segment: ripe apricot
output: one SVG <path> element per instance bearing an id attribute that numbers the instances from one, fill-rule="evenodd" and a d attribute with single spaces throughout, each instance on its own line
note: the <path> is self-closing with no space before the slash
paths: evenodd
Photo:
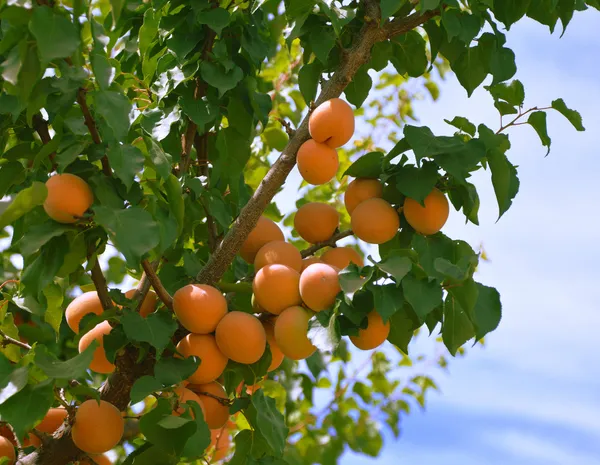
<path id="1" fill-rule="evenodd" d="M 8 458 L 8 465 L 13 465 L 16 460 L 16 454 L 15 449 L 12 443 L 6 438 L 0 436 L 0 458 Z"/>
<path id="2" fill-rule="evenodd" d="M 339 215 L 335 208 L 327 204 L 315 202 L 311 202 L 304 205 L 298 209 L 294 219 L 294 227 L 300 236 L 308 242 L 313 244 L 327 240 L 331 238 L 339 224 Z"/>
<path id="3" fill-rule="evenodd" d="M 318 257 L 312 256 L 303 259 L 302 267 L 301 272 L 303 271 L 309 266 L 314 263 L 325 263 Z"/>
<path id="4" fill-rule="evenodd" d="M 309 311 L 302 307 L 298 306 L 293 306 L 283 311 L 275 323 L 274 332 L 275 341 L 284 355 L 293 360 L 301 360 L 307 358 L 315 352 L 316 348 L 308 338 L 307 334 L 308 330 L 308 323 L 312 315 Z"/>
<path id="5" fill-rule="evenodd" d="M 43 206 L 49 217 L 58 222 L 63 223 L 73 223 L 77 221 L 93 203 L 93 194 L 89 186 L 84 180 L 77 176 L 66 173 L 55 175 L 49 178 L 46 183 L 48 194 Z"/>
<path id="6" fill-rule="evenodd" d="M 259 270 L 263 267 L 270 264 L 278 264 L 285 265 L 299 272 L 301 271 L 302 265 L 302 257 L 300 251 L 293 245 L 284 241 L 273 241 L 264 245 L 257 253 L 254 262 L 255 271 Z"/>
<path id="7" fill-rule="evenodd" d="M 382 244 L 392 239 L 396 234 L 400 226 L 398 214 L 390 204 L 384 200 L 379 198 L 373 198 L 361 202 L 354 210 L 351 216 L 351 224 L 355 235 L 360 239 L 368 243 L 375 244 Z"/>
<path id="8" fill-rule="evenodd" d="M 284 355 L 281 350 L 278 346 L 275 340 L 274 333 L 274 329 L 276 318 L 272 319 L 262 319 L 261 322 L 265 331 L 271 354 L 271 363 L 268 369 L 268 373 L 276 369 L 280 366 L 283 361 Z"/>
<path id="9" fill-rule="evenodd" d="M 359 336 L 350 336 L 351 342 L 358 348 L 362 350 L 371 350 L 381 345 L 388 337 L 390 330 L 390 321 L 384 324 L 380 315 L 374 310 L 367 314 L 368 324 L 366 329 L 359 329 Z"/>
<path id="10" fill-rule="evenodd" d="M 253 230 L 250 233 L 243 244 L 239 252 L 241 257 L 248 263 L 253 263 L 256 255 L 260 248 L 269 242 L 279 240 L 284 240 L 284 236 L 283 233 L 277 224 L 265 216 L 261 216 Z"/>
<path id="11" fill-rule="evenodd" d="M 434 234 L 440 231 L 448 219 L 449 213 L 449 203 L 445 195 L 439 190 L 434 188 L 424 201 L 424 207 L 415 200 L 411 198 L 406 198 L 403 209 L 403 212 L 408 223 L 419 233 L 426 235 Z"/>
<path id="12" fill-rule="evenodd" d="M 177 351 L 181 353 L 184 357 L 196 356 L 200 358 L 201 362 L 198 368 L 188 379 L 192 384 L 204 384 L 215 380 L 222 374 L 228 362 L 227 358 L 220 350 L 213 335 L 187 334 L 177 345 Z"/>
<path id="13" fill-rule="evenodd" d="M 79 332 L 79 325 L 82 318 L 86 315 L 92 313 L 99 315 L 103 313 L 103 308 L 97 293 L 96 291 L 90 291 L 82 294 L 75 298 L 67 307 L 65 311 L 65 317 L 68 325 L 77 335 Z"/>
<path id="14" fill-rule="evenodd" d="M 211 462 L 216 462 L 224 459 L 227 455 L 231 442 L 229 432 L 225 430 L 225 427 L 220 429 L 211 430 L 211 443 L 209 447 L 214 448 L 213 454 L 212 455 Z"/>
<path id="15" fill-rule="evenodd" d="M 89 454 L 101 454 L 110 450 L 116 446 L 120 441 L 124 432 L 124 420 L 120 411 L 112 404 L 102 400 L 99 402 L 93 399 L 83 402 L 78 408 L 75 417 L 75 421 L 72 427 L 72 439 L 76 446 L 83 451 Z"/>
<path id="16" fill-rule="evenodd" d="M 321 185 L 326 183 L 336 176 L 339 165 L 338 155 L 336 150 L 325 144 L 317 142 L 312 138 L 302 144 L 297 154 L 297 162 L 298 168 L 303 179 L 308 183 L 314 185 Z"/>
<path id="17" fill-rule="evenodd" d="M 346 209 L 350 215 L 353 211 L 361 202 L 362 202 L 371 198 L 381 198 L 383 193 L 383 185 L 379 180 L 367 178 L 357 178 L 349 183 L 344 195 L 344 201 Z"/>
<path id="18" fill-rule="evenodd" d="M 13 446 L 16 446 L 15 438 L 14 435 L 8 425 L 5 424 L 0 426 L 0 436 L 5 438 L 9 440 Z"/>
<path id="19" fill-rule="evenodd" d="M 266 346 L 266 334 L 259 320 L 251 314 L 237 311 L 233 311 L 224 316 L 217 326 L 215 334 L 217 344 L 220 350 L 226 357 L 239 363 L 250 364 L 257 362 L 263 356 Z"/>
<path id="20" fill-rule="evenodd" d="M 212 286 L 200 284 L 189 284 L 177 290 L 173 296 L 173 309 L 178 319 L 185 328 L 189 331 L 198 334 L 207 334 L 213 332 L 220 320 L 224 317 L 227 312 L 227 301 L 221 292 Z"/>
<path id="21" fill-rule="evenodd" d="M 309 265 L 302 273 L 300 279 L 300 292 L 303 302 L 312 310 L 318 312 L 326 309 L 332 306 L 335 302 L 336 296 L 341 290 L 338 277 L 338 270 L 332 266 L 324 263 L 320 263 Z"/>
<path id="22" fill-rule="evenodd" d="M 364 266 L 363 260 L 359 253 L 354 249 L 350 247 L 338 247 L 327 250 L 321 257 L 322 261 L 341 270 L 347 267 L 350 263 L 354 263 L 360 267 Z"/>
<path id="23" fill-rule="evenodd" d="M 181 404 L 185 404 L 189 401 L 196 402 L 200 407 L 203 413 L 203 415 L 206 419 L 206 414 L 205 407 L 202 401 L 196 393 L 186 387 L 180 386 L 173 391 L 177 397 L 178 404 L 180 404 L 172 415 L 179 416 L 185 412 L 187 408 L 193 418 L 195 418 L 194 411 L 188 406 L 185 407 Z"/>
<path id="24" fill-rule="evenodd" d="M 115 365 L 107 360 L 104 348 L 104 336 L 110 333 L 112 329 L 108 321 L 104 321 L 97 325 L 84 335 L 82 337 L 79 342 L 79 352 L 81 353 L 95 340 L 99 343 L 94 352 L 93 358 L 89 366 L 90 370 L 98 373 L 105 374 L 112 373 L 115 369 Z"/>
<path id="25" fill-rule="evenodd" d="M 242 395 L 242 391 L 245 385 L 245 390 L 246 394 L 250 395 L 251 396 L 260 389 L 261 389 L 263 380 L 259 380 L 259 381 L 252 385 L 247 385 L 246 386 L 244 381 L 240 382 L 240 383 L 236 389 L 236 393 L 239 397 L 240 396 Z"/>
<path id="26" fill-rule="evenodd" d="M 157 295 L 154 291 L 150 290 L 145 297 L 140 309 L 140 316 L 145 317 L 152 313 L 156 310 L 157 299 Z M 125 293 L 125 298 L 129 299 L 133 298 L 136 290 L 132 289 Z"/>
<path id="27" fill-rule="evenodd" d="M 97 454 L 99 455 L 91 455 L 84 459 L 79 462 L 79 465 L 112 465 L 111 461 L 106 455 L 102 454 Z"/>
<path id="28" fill-rule="evenodd" d="M 38 449 L 41 445 L 41 440 L 34 434 L 33 433 L 29 433 L 21 442 L 21 443 L 24 448 L 32 446 Z"/>
<path id="29" fill-rule="evenodd" d="M 295 270 L 284 265 L 274 264 L 267 265 L 260 269 L 253 280 L 253 291 L 258 305 L 268 312 L 276 315 L 280 313 L 287 307 L 300 304 L 301 300 L 299 289 L 300 274 Z"/>
<path id="30" fill-rule="evenodd" d="M 189 385 L 187 388 L 197 394 L 204 407 L 204 418 L 210 429 L 215 429 L 223 427 L 229 419 L 229 410 L 228 406 L 217 399 L 218 398 L 223 399 L 223 401 L 227 401 L 229 399 L 224 388 L 218 382 L 213 382 L 199 385 L 193 384 Z M 212 394 L 211 396 L 202 393 Z"/>
<path id="31" fill-rule="evenodd" d="M 42 420 L 35 428 L 37 430 L 49 434 L 53 434 L 64 422 L 67 416 L 67 412 L 65 408 L 51 408 L 46 414 Z"/>
<path id="32" fill-rule="evenodd" d="M 333 148 L 341 147 L 351 139 L 354 133 L 355 125 L 354 113 L 350 105 L 340 98 L 333 98 L 319 105 L 312 113 L 309 119 L 309 131 L 312 138 L 319 143 L 324 143 Z"/>

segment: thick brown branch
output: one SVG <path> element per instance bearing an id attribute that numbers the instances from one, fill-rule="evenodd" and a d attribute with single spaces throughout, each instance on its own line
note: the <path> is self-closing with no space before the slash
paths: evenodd
<path id="1" fill-rule="evenodd" d="M 384 30 L 385 38 L 390 38 L 410 31 L 426 22 L 430 19 L 440 14 L 439 10 L 432 10 L 424 13 L 416 12 L 406 17 L 399 18 L 395 19 L 384 26 Z"/>
<path id="2" fill-rule="evenodd" d="M 100 136 L 94 120 L 86 100 L 85 90 L 82 88 L 80 88 L 77 93 L 77 101 L 81 109 L 84 116 L 84 120 L 85 124 L 88 128 L 92 137 L 93 142 L 98 145 L 102 144 Z M 108 159 L 106 155 L 104 155 L 101 160 L 103 171 L 106 176 L 112 176 L 112 173 Z"/>
<path id="3" fill-rule="evenodd" d="M 333 235 L 329 240 L 317 243 L 306 249 L 300 252 L 302 256 L 304 258 L 311 256 L 319 250 L 328 247 L 335 247 L 337 242 L 338 241 L 346 237 L 353 235 L 353 230 L 347 230 L 345 231 L 339 232 Z"/>
<path id="4" fill-rule="evenodd" d="M 108 292 L 108 287 L 106 279 L 103 274 L 99 263 L 98 256 L 94 257 L 95 262 L 91 269 L 91 277 L 94 284 L 103 308 L 106 311 L 113 307 L 113 302 Z"/>
<path id="5" fill-rule="evenodd" d="M 146 273 L 144 272 L 136 288 L 136 290 L 132 298 L 138 302 L 136 309 L 137 313 L 140 311 L 144 301 L 151 287 L 151 284 Z M 159 265 L 160 260 L 155 260 L 151 265 L 152 269 L 156 271 Z"/>
<path id="6" fill-rule="evenodd" d="M 162 284 L 155 271 L 153 267 L 147 259 L 142 260 L 142 266 L 151 284 L 160 300 L 164 303 L 166 307 L 172 310 L 173 308 L 173 299 L 167 291 Z"/>

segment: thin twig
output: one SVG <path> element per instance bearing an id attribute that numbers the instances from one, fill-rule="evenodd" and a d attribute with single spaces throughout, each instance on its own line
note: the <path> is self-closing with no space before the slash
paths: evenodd
<path id="1" fill-rule="evenodd" d="M 346 237 L 353 235 L 353 230 L 347 230 L 346 231 L 335 233 L 331 238 L 326 241 L 320 242 L 302 251 L 301 252 L 302 257 L 305 258 L 310 256 L 317 252 L 317 251 L 326 247 L 335 247 L 337 242 L 338 241 Z"/>
<path id="2" fill-rule="evenodd" d="M 292 128 L 291 123 L 283 118 L 277 118 L 277 119 L 284 128 L 289 138 L 290 138 L 294 137 L 296 131 Z"/>
<path id="3" fill-rule="evenodd" d="M 534 111 L 544 111 L 552 109 L 552 107 L 543 107 L 541 108 L 535 107 L 532 108 L 524 112 L 519 111 L 518 115 L 506 125 L 500 127 L 500 129 L 495 134 L 499 134 L 506 129 L 512 126 L 522 125 L 523 124 L 528 124 L 525 122 L 521 123 L 517 123 L 518 120 L 524 116 Z"/>
<path id="4" fill-rule="evenodd" d="M 3 339 L 0 343 L 1 346 L 11 345 L 11 344 L 22 348 L 27 350 L 31 350 L 31 346 L 28 344 L 15 339 L 7 335 L 4 331 L 0 330 L 0 335 Z"/>
<path id="5" fill-rule="evenodd" d="M 108 287 L 106 279 L 104 276 L 99 263 L 98 256 L 93 256 L 94 263 L 91 269 L 91 278 L 95 286 L 99 298 L 104 311 L 111 309 L 114 305 L 112 300 L 108 292 Z"/>
<path id="6" fill-rule="evenodd" d="M 19 282 L 19 280 L 11 279 L 9 279 L 0 284 L 0 291 L 5 285 L 12 284 L 18 284 Z"/>
<path id="7" fill-rule="evenodd" d="M 77 101 L 81 109 L 84 116 L 84 121 L 91 135 L 93 142 L 97 145 L 101 145 L 102 141 L 86 100 L 85 90 L 81 87 L 77 93 Z M 101 160 L 103 171 L 106 176 L 112 176 L 112 171 L 107 157 L 105 154 Z"/>
<path id="8" fill-rule="evenodd" d="M 144 270 L 151 284 L 160 300 L 165 304 L 165 306 L 171 310 L 173 309 L 173 298 L 167 291 L 162 284 L 155 271 L 153 267 L 147 259 L 143 259 L 141 263 Z"/>
<path id="9" fill-rule="evenodd" d="M 137 300 L 138 303 L 136 309 L 137 312 L 140 312 L 141 308 L 146 297 L 151 287 L 151 284 L 145 271 L 143 273 L 140 280 L 132 297 L 133 300 Z M 155 260 L 151 265 L 153 270 L 156 271 L 160 263 L 160 260 Z"/>

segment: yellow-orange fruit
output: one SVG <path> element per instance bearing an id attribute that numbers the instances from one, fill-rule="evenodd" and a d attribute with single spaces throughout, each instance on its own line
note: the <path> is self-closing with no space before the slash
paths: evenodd
<path id="1" fill-rule="evenodd" d="M 140 311 L 140 316 L 145 317 L 152 313 L 156 310 L 157 299 L 157 295 L 154 291 L 150 290 L 147 294 L 141 306 Z M 131 299 L 135 293 L 136 289 L 131 289 L 125 293 L 125 298 Z"/>
<path id="2" fill-rule="evenodd" d="M 98 373 L 105 374 L 112 373 L 115 369 L 115 365 L 107 360 L 104 348 L 104 336 L 110 333 L 112 329 L 108 321 L 104 321 L 97 325 L 84 335 L 82 337 L 79 342 L 79 352 L 81 353 L 95 340 L 99 343 L 95 350 L 92 361 L 89 366 L 90 370 Z"/>
<path id="3" fill-rule="evenodd" d="M 309 266 L 314 263 L 325 263 L 318 257 L 312 256 L 303 259 L 302 267 L 301 271 L 303 271 Z"/>
<path id="4" fill-rule="evenodd" d="M 203 402 L 196 393 L 191 390 L 187 387 L 179 386 L 174 391 L 177 398 L 179 404 L 185 404 L 189 401 L 196 402 L 200 407 L 203 413 L 203 415 L 206 419 L 206 411 Z M 179 416 L 185 412 L 187 408 L 193 418 L 195 418 L 194 412 L 189 405 L 185 407 L 183 405 L 179 405 L 172 415 Z"/>
<path id="5" fill-rule="evenodd" d="M 72 438 L 75 445 L 83 451 L 89 454 L 101 454 L 110 450 L 116 446 L 120 441 L 123 435 L 124 429 L 124 420 L 120 411 L 113 405 L 105 401 L 97 401 L 93 399 L 82 403 L 77 410 L 75 417 L 75 421 L 72 428 Z"/>
<path id="6" fill-rule="evenodd" d="M 240 256 L 248 263 L 253 263 L 256 255 L 260 248 L 271 241 L 284 240 L 284 236 L 283 233 L 277 224 L 265 216 L 261 216 L 258 221 L 255 227 L 247 237 L 240 250 Z"/>
<path id="7" fill-rule="evenodd" d="M 79 325 L 82 318 L 86 315 L 92 313 L 99 315 L 103 313 L 102 305 L 96 291 L 89 291 L 91 292 L 86 292 L 75 298 L 67 307 L 65 311 L 65 317 L 68 325 L 77 335 L 79 332 Z"/>
<path id="8" fill-rule="evenodd" d="M 259 380 L 258 382 L 252 385 L 245 385 L 244 381 L 240 382 L 240 383 L 236 389 L 236 394 L 239 396 L 243 395 L 242 394 L 242 390 L 245 386 L 246 387 L 245 391 L 247 395 L 252 395 L 262 387 L 262 380 Z"/>
<path id="9" fill-rule="evenodd" d="M 294 218 L 294 227 L 300 236 L 308 242 L 313 244 L 327 240 L 333 235 L 339 224 L 339 215 L 335 208 L 327 204 L 315 202 L 311 202 L 306 204 L 299 208 Z"/>
<path id="10" fill-rule="evenodd" d="M 326 183 L 336 176 L 339 165 L 338 155 L 335 149 L 325 144 L 319 143 L 312 139 L 307 140 L 309 141 L 304 142 L 298 151 L 297 158 L 297 162 L 298 168 L 303 179 L 308 183 L 314 185 L 321 185 Z"/>
<path id="11" fill-rule="evenodd" d="M 9 440 L 13 446 L 16 446 L 16 443 L 14 435 L 11 429 L 6 425 L 1 425 L 0 428 L 0 436 Z"/>
<path id="12" fill-rule="evenodd" d="M 338 270 L 332 266 L 324 263 L 322 264 L 317 263 L 311 265 L 302 272 L 300 279 L 300 292 L 303 302 L 312 310 L 318 312 L 326 309 L 330 307 L 334 304 L 336 296 L 341 290 L 338 275 Z"/>
<path id="13" fill-rule="evenodd" d="M 268 312 L 276 315 L 280 313 L 287 307 L 300 304 L 301 300 L 299 289 L 300 273 L 293 269 L 284 265 L 274 264 L 265 266 L 258 271 L 253 281 L 253 292 L 258 305 Z"/>
<path id="14" fill-rule="evenodd" d="M 13 465 L 16 460 L 16 453 L 13 444 L 6 438 L 0 436 L 0 458 L 8 458 L 8 465 Z"/>
<path id="15" fill-rule="evenodd" d="M 344 100 L 337 98 L 333 98 L 319 105 L 312 113 L 309 119 L 309 131 L 312 138 L 319 143 L 324 143 L 333 148 L 340 147 L 350 140 L 354 134 L 355 124 L 354 114 L 352 108 Z"/>
<path id="16" fill-rule="evenodd" d="M 80 465 L 112 465 L 111 461 L 107 456 L 103 454 L 98 454 L 100 455 L 91 455 L 88 457 L 84 459 L 79 462 Z"/>
<path id="17" fill-rule="evenodd" d="M 449 203 L 445 195 L 439 190 L 434 188 L 430 194 L 424 200 L 424 207 L 415 200 L 410 198 L 406 198 L 403 209 L 403 212 L 408 223 L 418 232 L 424 235 L 430 235 L 439 232 L 447 221 L 449 214 Z"/>
<path id="18" fill-rule="evenodd" d="M 215 380 L 223 373 L 228 361 L 227 357 L 219 350 L 214 335 L 187 334 L 177 345 L 177 351 L 181 353 L 184 357 L 196 356 L 200 358 L 201 362 L 199 368 L 187 379 L 194 384 L 204 384 Z"/>
<path id="19" fill-rule="evenodd" d="M 199 385 L 192 384 L 187 387 L 197 394 L 203 405 L 204 417 L 207 424 L 210 429 L 215 429 L 223 427 L 229 419 L 229 410 L 228 406 L 223 404 L 217 399 L 203 393 L 211 394 L 226 401 L 228 397 L 224 388 L 218 382 L 213 382 L 205 384 Z"/>
<path id="20" fill-rule="evenodd" d="M 283 361 L 284 355 L 281 350 L 278 346 L 275 340 L 274 333 L 274 327 L 276 320 L 276 318 L 272 319 L 265 319 L 261 320 L 261 322 L 265 331 L 271 354 L 271 363 L 268 369 L 268 373 L 276 369 L 280 366 Z"/>
<path id="21" fill-rule="evenodd" d="M 341 270 L 347 267 L 350 263 L 354 263 L 360 267 L 365 266 L 362 258 L 357 251 L 350 247 L 338 247 L 327 250 L 321 257 L 322 261 Z"/>
<path id="22" fill-rule="evenodd" d="M 351 225 L 355 235 L 360 239 L 368 243 L 375 244 L 382 244 L 392 239 L 396 234 L 400 226 L 398 213 L 389 203 L 382 199 L 378 198 L 373 198 L 362 202 L 355 208 L 351 216 Z"/>
<path id="23" fill-rule="evenodd" d="M 258 319 L 251 314 L 237 311 L 231 311 L 219 322 L 215 334 L 217 344 L 220 350 L 226 357 L 239 363 L 250 364 L 257 362 L 263 356 L 266 346 L 266 335 L 263 327 Z"/>
<path id="24" fill-rule="evenodd" d="M 259 270 L 263 267 L 270 264 L 278 264 L 285 265 L 299 272 L 301 271 L 302 265 L 302 257 L 300 251 L 293 245 L 284 241 L 272 241 L 262 247 L 257 253 L 254 262 L 255 271 Z"/>
<path id="25" fill-rule="evenodd" d="M 229 432 L 223 428 L 219 429 L 211 430 L 211 442 L 210 447 L 215 447 L 212 455 L 211 462 L 216 462 L 222 460 L 226 457 L 231 443 L 230 439 Z"/>
<path id="26" fill-rule="evenodd" d="M 390 330 L 390 321 L 384 324 L 380 315 L 374 310 L 367 315 L 368 321 L 368 325 L 366 329 L 359 329 L 359 336 L 350 336 L 351 341 L 358 349 L 367 350 L 373 349 L 381 345 L 388 337 Z"/>
<path id="27" fill-rule="evenodd" d="M 344 195 L 344 201 L 346 209 L 350 215 L 353 211 L 353 210 L 363 201 L 373 198 L 381 198 L 383 193 L 383 185 L 379 180 L 367 178 L 357 178 L 348 184 L 347 188 Z"/>
<path id="28" fill-rule="evenodd" d="M 301 360 L 307 358 L 316 351 L 316 347 L 312 344 L 307 335 L 308 329 L 308 323 L 311 317 L 311 312 L 299 306 L 294 306 L 283 311 L 275 323 L 274 332 L 275 341 L 284 355 L 293 360 Z"/>
<path id="29" fill-rule="evenodd" d="M 67 412 L 65 408 L 51 408 L 46 414 L 42 421 L 34 428 L 37 430 L 49 434 L 53 434 L 64 422 L 67 416 Z"/>
<path id="30" fill-rule="evenodd" d="M 22 447 L 26 448 L 32 446 L 38 449 L 41 445 L 41 441 L 35 434 L 31 433 L 29 433 L 21 442 Z"/>
<path id="31" fill-rule="evenodd" d="M 189 331 L 198 334 L 208 334 L 213 332 L 220 320 L 224 317 L 227 312 L 227 301 L 221 292 L 212 286 L 200 284 L 189 284 L 176 291 L 173 297 L 173 309 L 178 319 L 185 328 Z"/>
<path id="32" fill-rule="evenodd" d="M 63 223 L 73 223 L 77 221 L 93 203 L 93 194 L 89 186 L 84 180 L 77 176 L 65 173 L 52 176 L 46 183 L 48 194 L 43 206 L 49 217 L 58 222 Z"/>

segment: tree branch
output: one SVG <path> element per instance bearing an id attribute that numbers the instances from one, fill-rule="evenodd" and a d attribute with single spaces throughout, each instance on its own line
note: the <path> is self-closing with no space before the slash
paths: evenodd
<path id="1" fill-rule="evenodd" d="M 406 33 L 423 24 L 432 18 L 440 14 L 440 10 L 432 10 L 424 13 L 416 12 L 406 17 L 397 18 L 385 25 L 383 30 L 386 39 L 389 39 L 395 36 Z"/>
<path id="2" fill-rule="evenodd" d="M 154 269 L 147 259 L 143 259 L 142 262 L 142 266 L 151 284 L 160 300 L 165 304 L 165 306 L 171 310 L 173 309 L 173 299 L 172 297 L 163 286 Z"/>
<path id="3" fill-rule="evenodd" d="M 106 279 L 103 274 L 100 266 L 99 261 L 96 255 L 94 264 L 91 269 L 91 278 L 94 284 L 103 308 L 105 312 L 110 309 L 114 306 L 113 302 L 108 292 L 108 287 Z"/>
<path id="4" fill-rule="evenodd" d="M 77 101 L 83 113 L 85 124 L 90 132 L 93 142 L 98 145 L 102 145 L 102 142 L 94 120 L 86 100 L 85 90 L 81 87 L 77 93 Z M 106 176 L 112 176 L 112 171 L 107 157 L 105 154 L 101 160 L 103 171 Z"/>
<path id="5" fill-rule="evenodd" d="M 140 312 L 141 308 L 146 297 L 151 287 L 151 284 L 146 273 L 144 271 L 143 273 L 137 287 L 132 299 L 137 301 L 136 311 Z M 155 260 L 151 265 L 153 270 L 156 271 L 160 263 L 160 260 Z"/>
<path id="6" fill-rule="evenodd" d="M 314 255 L 317 251 L 326 247 L 335 247 L 337 242 L 338 241 L 346 237 L 353 235 L 353 230 L 347 230 L 346 231 L 335 233 L 331 238 L 326 241 L 320 242 L 300 252 L 303 258 L 305 258 Z"/>
<path id="7" fill-rule="evenodd" d="M 4 346 L 9 345 L 11 344 L 27 350 L 31 350 L 31 346 L 26 343 L 22 342 L 11 337 L 7 335 L 4 331 L 0 330 L 0 335 L 3 339 L 4 340 L 0 341 L 0 345 L 4 347 Z"/>

